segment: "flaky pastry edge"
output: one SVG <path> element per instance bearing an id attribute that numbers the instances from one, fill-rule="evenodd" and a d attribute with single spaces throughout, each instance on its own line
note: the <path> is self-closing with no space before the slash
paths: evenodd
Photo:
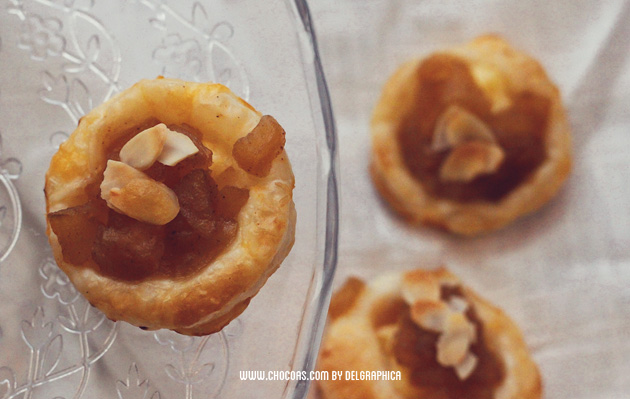
<path id="1" fill-rule="evenodd" d="M 382 352 L 381 345 L 372 324 L 373 313 L 381 304 L 402 298 L 402 285 L 404 279 L 422 278 L 422 274 L 432 274 L 440 279 L 460 281 L 446 269 L 441 268 L 434 271 L 414 270 L 406 273 L 392 272 L 379 276 L 359 289 L 345 285 L 334 294 L 332 303 L 339 308 L 329 320 L 323 337 L 317 369 L 331 373 L 335 371 L 340 372 L 365 370 L 372 371 L 385 371 L 392 370 L 391 360 L 387 353 Z M 480 319 L 483 323 L 486 342 L 490 350 L 502 359 L 505 369 L 506 377 L 501 385 L 496 388 L 494 399 L 540 399 L 542 395 L 542 383 L 540 373 L 528 350 L 520 329 L 504 312 L 481 297 L 468 287 L 463 285 L 463 291 L 467 299 L 475 308 Z M 361 380 L 349 381 L 344 378 L 334 380 L 330 379 L 318 381 L 318 389 L 322 399 L 432 399 L 437 393 L 428 388 L 424 389 L 412 386 L 403 376 L 403 381 L 373 380 Z"/>
<path id="2" fill-rule="evenodd" d="M 47 220 L 47 234 L 57 263 L 87 300 L 113 320 L 122 320 L 149 330 L 164 328 L 190 335 L 204 335 L 218 331 L 245 310 L 249 302 L 288 254 L 294 242 L 296 214 L 292 196 L 294 178 L 287 154 L 284 150 L 273 162 L 270 173 L 264 178 L 253 177 L 240 170 L 239 178 L 250 190 L 249 200 L 242 208 L 237 219 L 239 226 L 236 238 L 216 259 L 198 274 L 186 278 L 145 280 L 140 282 L 125 282 L 101 276 L 93 268 L 64 262 L 58 240 Z M 45 181 L 47 213 L 82 204 L 89 200 L 84 188 L 102 175 L 106 160 L 105 148 L 116 138 L 116 134 L 153 118 L 168 125 L 188 124 L 202 133 L 204 144 L 213 151 L 213 177 L 229 167 L 238 167 L 231 155 L 232 147 L 237 139 L 246 135 L 256 126 L 261 116 L 253 107 L 220 84 L 187 82 L 176 79 L 159 78 L 152 80 L 142 80 L 94 109 L 80 120 L 78 127 L 53 157 Z"/>
<path id="3" fill-rule="evenodd" d="M 496 35 L 484 35 L 464 45 L 439 52 L 456 56 L 468 63 L 478 63 L 489 64 L 499 70 L 513 88 L 521 90 L 526 88 L 550 99 L 550 114 L 545 140 L 546 159 L 529 178 L 497 202 L 482 201 L 469 203 L 463 203 L 430 195 L 407 169 L 400 150 L 397 129 L 401 119 L 413 106 L 413 93 L 418 84 L 415 72 L 424 58 L 414 59 L 403 64 L 386 83 L 381 96 L 373 112 L 371 121 L 372 141 L 372 155 L 370 171 L 375 186 L 394 210 L 413 223 L 424 223 L 437 226 L 459 234 L 471 236 L 501 228 L 519 217 L 537 210 L 554 197 L 568 176 L 571 168 L 572 156 L 570 128 L 558 89 L 549 79 L 541 65 L 533 58 L 512 48 L 506 41 Z"/>

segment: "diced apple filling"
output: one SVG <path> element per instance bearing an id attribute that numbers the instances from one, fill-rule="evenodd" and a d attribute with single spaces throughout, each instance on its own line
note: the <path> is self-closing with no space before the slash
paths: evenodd
<path id="1" fill-rule="evenodd" d="M 200 140 L 201 135 L 193 129 L 185 126 L 177 127 L 175 132 L 160 123 L 135 135 L 112 156 L 121 158 L 121 162 L 111 158 L 104 173 L 99 196 L 84 204 L 48 214 L 50 224 L 59 241 L 64 261 L 77 265 L 83 264 L 92 259 L 100 274 L 127 281 L 166 277 L 176 278 L 197 272 L 223 251 L 237 235 L 239 212 L 249 199 L 249 190 L 224 183 L 220 190 L 211 175 L 212 153 Z M 284 145 L 284 132 L 273 119 L 265 119 L 239 148 L 247 154 L 244 158 L 253 165 L 249 172 L 259 173 L 270 165 Z M 250 157 L 255 145 L 260 145 L 260 162 Z M 143 154 L 144 147 L 150 154 Z"/>
<path id="2" fill-rule="evenodd" d="M 412 93 L 414 104 L 412 110 L 403 116 L 397 128 L 399 146 L 405 165 L 411 174 L 431 196 L 460 202 L 499 201 L 528 179 L 546 159 L 545 139 L 550 112 L 550 99 L 530 90 L 518 90 L 500 75 L 499 71 L 491 68 L 471 66 L 457 56 L 446 54 L 436 54 L 423 61 L 417 69 L 418 84 Z"/>
<path id="3" fill-rule="evenodd" d="M 272 116 L 265 115 L 260 120 L 256 127 L 247 135 L 241 138 L 235 143 L 232 153 L 234 158 L 240 167 L 249 173 L 259 177 L 267 176 L 270 171 L 273 160 L 283 151 L 285 143 L 285 131 Z"/>

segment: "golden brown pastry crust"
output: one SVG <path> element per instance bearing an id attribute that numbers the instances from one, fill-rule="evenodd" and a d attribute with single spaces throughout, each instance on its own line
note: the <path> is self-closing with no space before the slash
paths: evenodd
<path id="1" fill-rule="evenodd" d="M 414 285 L 418 279 L 435 278 L 442 280 L 459 281 L 456 277 L 444 269 L 432 271 L 415 270 L 405 273 L 389 273 L 365 284 L 356 279 L 351 279 L 333 296 L 329 320 L 321 346 L 318 368 L 329 373 L 351 371 L 391 371 L 402 370 L 402 380 L 362 380 L 330 379 L 318 381 L 318 387 L 322 399 L 432 399 L 445 394 L 432 391 L 430 387 L 419 387 L 411 384 L 404 368 L 397 363 L 388 345 L 384 345 L 375 328 L 374 315 L 387 308 L 385 304 L 403 300 L 402 284 Z M 492 305 L 464 286 L 465 299 L 473 305 L 483 325 L 486 345 L 490 351 L 503 360 L 506 376 L 494 392 L 495 399 L 540 399 L 542 394 L 542 386 L 539 372 L 528 351 L 520 331 L 504 312 Z M 394 321 L 398 316 L 392 307 L 390 314 Z"/>
<path id="2" fill-rule="evenodd" d="M 571 144 L 569 127 L 558 89 L 551 83 L 541 65 L 531 57 L 514 49 L 500 37 L 487 35 L 480 37 L 465 45 L 440 52 L 458 57 L 469 65 L 487 65 L 500 74 L 510 89 L 518 92 L 526 90 L 550 99 L 548 126 L 544 136 L 545 160 L 526 180 L 498 201 L 492 202 L 488 201 L 462 202 L 437 197 L 430 195 L 409 171 L 404 162 L 397 137 L 398 127 L 402 119 L 414 106 L 414 94 L 419 84 L 416 71 L 423 59 L 415 59 L 403 64 L 385 84 L 381 97 L 374 110 L 371 122 L 373 149 L 370 171 L 375 185 L 392 207 L 412 223 L 424 223 L 439 226 L 456 233 L 467 235 L 474 235 L 503 227 L 518 217 L 537 210 L 554 196 L 567 177 L 571 168 Z"/>
<path id="3" fill-rule="evenodd" d="M 221 254 L 198 274 L 185 278 L 148 280 L 137 282 L 125 282 L 104 277 L 95 272 L 99 268 L 70 264 L 64 261 L 58 240 L 48 222 L 47 233 L 57 263 L 83 295 L 111 319 L 122 320 L 147 329 L 167 328 L 189 335 L 203 335 L 218 331 L 243 311 L 249 302 L 284 259 L 293 245 L 296 215 L 292 195 L 294 178 L 287 154 L 283 151 L 273 162 L 270 173 L 264 177 L 251 176 L 239 168 L 231 155 L 233 144 L 252 130 L 261 118 L 261 114 L 222 85 L 185 82 L 180 80 L 159 78 L 154 80 L 143 80 L 93 110 L 82 118 L 76 130 L 53 157 L 46 178 L 45 189 L 48 213 L 85 203 L 89 198 L 85 188 L 101 178 L 106 164 L 106 148 L 123 132 L 148 120 L 156 119 L 168 125 L 189 125 L 201 132 L 204 145 L 213 151 L 212 177 L 216 177 L 229 168 L 233 168 L 231 185 L 248 188 L 250 194 L 237 219 L 239 226 L 236 238 Z"/>

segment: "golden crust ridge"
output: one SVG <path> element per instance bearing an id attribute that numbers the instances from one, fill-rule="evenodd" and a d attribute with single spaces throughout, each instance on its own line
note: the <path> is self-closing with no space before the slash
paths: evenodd
<path id="1" fill-rule="evenodd" d="M 64 262 L 59 243 L 48 223 L 47 231 L 55 259 L 80 292 L 112 320 L 124 320 L 147 329 L 168 328 L 185 334 L 198 335 L 216 332 L 244 310 L 249 302 L 284 259 L 293 245 L 296 214 L 292 198 L 294 179 L 287 154 L 283 151 L 274 161 L 269 175 L 263 178 L 247 178 L 240 183 L 250 189 L 250 198 L 238 216 L 239 230 L 235 239 L 211 264 L 198 274 L 185 279 L 173 280 L 168 279 L 127 282 L 105 278 L 89 267 Z M 230 156 L 231 146 L 239 138 L 245 135 L 257 124 L 261 114 L 222 85 L 185 82 L 180 80 L 159 78 L 154 80 L 143 80 L 97 107 L 81 120 L 76 130 L 53 157 L 46 178 L 47 213 L 82 204 L 88 200 L 85 188 L 102 177 L 108 145 L 119 137 L 115 134 L 154 119 L 167 124 L 187 124 L 202 132 L 204 145 L 211 149 L 215 155 L 211 173 L 218 173 L 236 164 Z"/>

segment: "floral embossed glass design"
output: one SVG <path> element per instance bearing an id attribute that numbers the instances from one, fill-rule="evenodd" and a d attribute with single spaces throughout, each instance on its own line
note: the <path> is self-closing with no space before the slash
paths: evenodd
<path id="1" fill-rule="evenodd" d="M 0 235 L 0 398 L 119 398 L 128 399 L 250 397 L 253 390 L 261 397 L 304 398 L 309 384 L 303 381 L 240 381 L 240 370 L 309 370 L 313 368 L 336 260 L 337 200 L 335 173 L 335 138 L 331 111 L 306 5 L 303 1 L 252 2 L 149 0 L 0 0 Z M 43 182 L 50 158 L 88 110 L 141 79 L 160 75 L 196 81 L 222 82 L 262 112 L 276 116 L 287 132 L 287 148 L 297 181 L 294 196 L 298 215 L 296 241 L 292 252 L 251 303 L 246 311 L 219 333 L 204 337 L 185 337 L 169 331 L 143 331 L 124 323 L 113 323 L 86 302 L 55 264 L 45 234 Z"/>

